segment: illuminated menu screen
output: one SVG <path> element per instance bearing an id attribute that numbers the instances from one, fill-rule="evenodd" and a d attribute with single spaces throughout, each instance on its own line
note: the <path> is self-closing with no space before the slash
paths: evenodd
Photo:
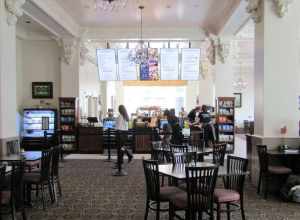
<path id="1" fill-rule="evenodd" d="M 182 49 L 182 55 L 181 74 L 182 72 L 181 79 L 184 80 L 199 80 L 200 72 L 200 49 L 186 48 L 188 49 Z"/>
<path id="2" fill-rule="evenodd" d="M 179 53 L 177 48 L 165 48 L 160 50 L 160 69 L 161 77 L 160 75 L 161 80 L 178 80 L 179 72 Z"/>
<path id="3" fill-rule="evenodd" d="M 137 68 L 135 62 L 131 61 L 130 62 L 129 55 L 131 50 L 129 49 L 119 49 L 118 52 L 118 66 L 119 80 L 137 80 Z"/>
<path id="4" fill-rule="evenodd" d="M 97 49 L 97 53 L 98 71 L 100 79 L 100 80 L 105 81 L 110 81 L 117 80 L 117 76 L 116 57 L 115 50 L 113 49 Z"/>

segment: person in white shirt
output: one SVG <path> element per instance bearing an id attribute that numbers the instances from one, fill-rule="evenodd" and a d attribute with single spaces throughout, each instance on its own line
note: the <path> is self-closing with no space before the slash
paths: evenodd
<path id="1" fill-rule="evenodd" d="M 128 131 L 128 127 L 129 117 L 126 109 L 124 105 L 119 105 L 118 111 L 119 109 L 119 115 L 116 121 L 116 130 L 120 131 L 120 141 L 121 151 L 123 155 L 120 157 L 122 157 L 122 159 L 125 152 L 128 157 L 128 162 L 132 162 L 131 161 L 133 157 L 132 153 L 128 151 L 129 150 L 125 147 L 126 141 L 128 137 L 125 131 Z M 122 133 L 123 130 L 123 135 Z"/>

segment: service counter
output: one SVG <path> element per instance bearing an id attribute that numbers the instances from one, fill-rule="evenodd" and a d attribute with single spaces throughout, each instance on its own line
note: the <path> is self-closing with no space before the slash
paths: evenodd
<path id="1" fill-rule="evenodd" d="M 79 126 L 78 131 L 78 151 L 81 153 L 103 153 L 103 128 L 101 127 L 93 127 L 83 126 Z"/>

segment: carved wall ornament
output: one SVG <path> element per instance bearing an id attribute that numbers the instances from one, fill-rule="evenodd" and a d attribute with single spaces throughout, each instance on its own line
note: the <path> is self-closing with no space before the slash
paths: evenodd
<path id="1" fill-rule="evenodd" d="M 274 8 L 276 13 L 279 17 L 283 17 L 288 11 L 289 5 L 294 1 L 292 0 L 273 0 Z"/>
<path id="2" fill-rule="evenodd" d="M 23 15 L 23 11 L 22 6 L 25 4 L 26 0 L 5 0 L 5 5 L 7 12 L 7 23 L 10 25 L 15 25 L 17 22 L 18 17 L 21 17 Z"/>
<path id="3" fill-rule="evenodd" d="M 248 2 L 248 6 L 247 4 L 246 10 L 250 15 L 251 13 L 251 17 L 255 23 L 257 23 L 261 22 L 262 17 L 263 13 L 262 2 L 264 0 L 247 0 Z"/>
<path id="4" fill-rule="evenodd" d="M 74 39 L 63 39 L 61 40 L 62 52 L 62 57 L 66 64 L 71 64 L 73 56 L 74 56 L 76 44 L 76 40 Z"/>
<path id="5" fill-rule="evenodd" d="M 84 42 L 81 42 L 80 45 L 80 65 L 84 65 L 85 62 L 87 58 L 87 55 L 89 51 Z"/>

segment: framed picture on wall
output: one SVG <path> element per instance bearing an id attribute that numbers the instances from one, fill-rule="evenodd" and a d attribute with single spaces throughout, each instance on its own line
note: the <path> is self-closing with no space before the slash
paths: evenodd
<path id="1" fill-rule="evenodd" d="M 235 101 L 235 107 L 237 108 L 241 108 L 242 106 L 242 93 L 234 93 Z"/>
<path id="2" fill-rule="evenodd" d="M 32 82 L 32 98 L 35 99 L 52 99 L 53 97 L 53 83 L 51 82 Z"/>

